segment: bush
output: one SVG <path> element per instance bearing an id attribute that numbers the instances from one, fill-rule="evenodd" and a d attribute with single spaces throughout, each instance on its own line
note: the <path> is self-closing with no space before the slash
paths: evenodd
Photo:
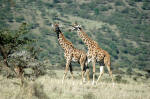
<path id="1" fill-rule="evenodd" d="M 115 6 L 124 6 L 126 4 L 122 3 L 124 2 L 120 0 L 115 2 Z"/>
<path id="2" fill-rule="evenodd" d="M 38 77 L 36 76 L 43 75 L 45 71 L 44 70 L 44 64 L 39 61 L 38 60 L 33 58 L 29 52 L 25 51 L 19 51 L 21 52 L 16 52 L 10 55 L 8 61 L 9 59 L 9 64 L 12 66 L 16 66 L 22 68 L 23 68 L 24 71 L 23 71 L 25 75 L 29 77 L 30 75 L 30 77 L 33 76 Z"/>
<path id="3" fill-rule="evenodd" d="M 127 75 L 132 75 L 133 74 L 132 71 L 133 73 L 132 66 L 129 66 L 126 72 L 127 72 Z M 130 65 L 131 65 L 131 64 L 130 63 Z"/>
<path id="4" fill-rule="evenodd" d="M 128 4 L 131 6 L 136 6 L 136 5 L 135 1 L 131 0 L 128 0 Z"/>
<path id="5" fill-rule="evenodd" d="M 37 23 L 33 23 L 29 25 L 29 28 L 31 29 L 35 29 L 40 26 L 39 25 L 38 23 Z"/>
<path id="6" fill-rule="evenodd" d="M 109 7 L 107 6 L 102 6 L 104 5 L 100 6 L 99 10 L 100 8 L 100 11 L 108 11 L 109 9 Z"/>
<path id="7" fill-rule="evenodd" d="M 40 28 L 40 33 L 41 31 L 42 35 L 44 35 L 47 34 L 45 35 L 49 34 L 50 30 L 46 28 Z"/>
<path id="8" fill-rule="evenodd" d="M 148 2 L 144 2 L 142 8 L 144 10 L 150 10 L 150 3 Z"/>
<path id="9" fill-rule="evenodd" d="M 100 9 L 96 8 L 94 10 L 95 15 L 98 15 L 99 14 L 99 10 Z"/>
<path id="10" fill-rule="evenodd" d="M 70 4 L 74 1 L 68 0 L 64 0 L 64 2 L 65 2 L 69 4 Z"/>
<path id="11" fill-rule="evenodd" d="M 53 3 L 60 3 L 62 1 L 60 0 L 53 0 Z"/>
<path id="12" fill-rule="evenodd" d="M 136 2 L 142 2 L 144 0 L 133 0 Z"/>
<path id="13" fill-rule="evenodd" d="M 126 8 L 121 11 L 121 12 L 125 14 L 128 14 L 129 12 L 129 8 Z"/>
<path id="14" fill-rule="evenodd" d="M 78 15 L 84 18 L 88 19 L 89 17 L 89 16 L 86 10 L 80 10 L 79 12 L 78 10 Z"/>
<path id="15" fill-rule="evenodd" d="M 19 17 L 16 18 L 16 22 L 20 22 L 19 23 L 24 21 L 25 20 L 23 16 Z"/>

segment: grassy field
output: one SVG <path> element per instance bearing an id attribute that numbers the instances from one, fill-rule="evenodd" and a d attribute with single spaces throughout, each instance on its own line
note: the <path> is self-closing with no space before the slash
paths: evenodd
<path id="1" fill-rule="evenodd" d="M 63 85 L 61 77 L 56 77 L 55 79 L 56 74 L 55 76 L 45 75 L 38 78 L 34 81 L 30 81 L 26 80 L 25 81 L 24 85 L 21 87 L 19 83 L 19 79 L 15 78 L 11 79 L 3 78 L 5 77 L 0 76 L 0 95 L 1 99 L 150 99 L 150 93 L 149 95 L 150 89 L 150 84 L 148 83 L 139 83 L 135 82 L 129 83 L 118 83 L 116 82 L 114 87 L 113 87 L 111 82 L 108 82 L 105 80 L 104 79 L 96 85 L 92 86 L 91 83 L 86 83 L 82 85 L 81 82 L 81 80 L 79 78 L 80 75 L 79 74 L 75 72 L 75 74 L 77 78 L 73 81 L 72 81 L 69 76 L 65 81 Z M 107 78 L 107 77 L 106 73 L 103 78 Z M 63 73 L 59 71 L 61 73 L 55 73 L 58 74 Z"/>

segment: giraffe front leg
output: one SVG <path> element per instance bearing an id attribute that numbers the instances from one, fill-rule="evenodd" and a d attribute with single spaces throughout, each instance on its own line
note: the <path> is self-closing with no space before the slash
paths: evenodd
<path id="1" fill-rule="evenodd" d="M 96 84 L 98 84 L 98 82 L 103 74 L 104 74 L 104 66 L 100 66 L 100 73 L 98 78 Z"/>
<path id="2" fill-rule="evenodd" d="M 86 66 L 87 66 L 86 63 L 86 54 L 85 56 L 80 58 L 81 71 L 82 79 L 81 85 L 82 84 L 85 82 L 85 78 Z"/>
<path id="3" fill-rule="evenodd" d="M 62 83 L 64 83 L 64 80 L 66 77 L 68 70 L 71 60 L 70 59 L 66 59 L 66 65 L 65 72 L 63 78 Z"/>
<path id="4" fill-rule="evenodd" d="M 108 71 L 110 76 L 112 80 L 113 86 L 113 88 L 115 84 L 114 83 L 112 72 L 110 68 L 110 66 L 107 66 Z"/>
<path id="5" fill-rule="evenodd" d="M 93 58 L 92 62 L 93 68 L 93 80 L 92 85 L 96 84 L 95 83 L 95 60 Z"/>
<path id="6" fill-rule="evenodd" d="M 81 70 L 82 80 L 81 84 L 83 84 L 85 81 L 85 76 L 84 78 L 85 73 L 85 69 L 86 71 L 85 67 L 83 67 L 81 68 L 82 72 Z"/>

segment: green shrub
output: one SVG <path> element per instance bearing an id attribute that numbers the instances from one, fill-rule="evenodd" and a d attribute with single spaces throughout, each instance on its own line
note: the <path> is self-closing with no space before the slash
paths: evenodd
<path id="1" fill-rule="evenodd" d="M 128 4 L 131 6 L 136 6 L 136 5 L 135 1 L 131 0 L 128 0 Z"/>
<path id="2" fill-rule="evenodd" d="M 142 8 L 144 10 L 150 10 L 150 3 L 148 2 L 144 2 Z"/>
<path id="3" fill-rule="evenodd" d="M 98 15 L 99 14 L 99 10 L 100 9 L 96 8 L 94 10 L 95 15 Z"/>
<path id="4" fill-rule="evenodd" d="M 66 4 L 70 4 L 74 1 L 69 0 L 64 0 L 64 2 L 68 3 Z"/>
<path id="5" fill-rule="evenodd" d="M 100 11 L 108 11 L 109 9 L 109 7 L 107 6 L 102 6 L 104 5 L 100 6 L 99 10 L 100 8 Z"/>
<path id="6" fill-rule="evenodd" d="M 49 34 L 50 32 L 50 30 L 46 28 L 40 28 L 40 33 L 41 31 L 42 35 Z"/>
<path id="7" fill-rule="evenodd" d="M 115 2 L 115 6 L 124 6 L 125 5 L 123 1 L 120 0 Z"/>
<path id="8" fill-rule="evenodd" d="M 130 65 L 127 70 L 126 73 L 127 71 L 127 75 L 132 75 L 133 74 L 132 71 L 133 73 L 132 66 Z"/>
<path id="9" fill-rule="evenodd" d="M 129 12 L 129 8 L 126 8 L 121 11 L 121 12 L 125 14 L 128 14 Z"/>
<path id="10" fill-rule="evenodd" d="M 142 2 L 144 0 L 133 0 L 136 2 Z"/>
<path id="11" fill-rule="evenodd" d="M 60 0 L 53 0 L 53 3 L 60 3 L 62 1 Z"/>
<path id="12" fill-rule="evenodd" d="M 24 17 L 22 15 L 21 17 L 18 17 L 16 18 L 16 22 L 20 22 L 18 23 L 25 21 Z"/>

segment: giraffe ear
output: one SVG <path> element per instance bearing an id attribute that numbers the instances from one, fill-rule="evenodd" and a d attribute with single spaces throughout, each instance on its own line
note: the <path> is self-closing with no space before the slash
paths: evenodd
<path id="1" fill-rule="evenodd" d="M 56 30 L 54 29 L 55 27 L 53 23 L 51 26 L 53 28 L 50 28 L 54 31 Z"/>

